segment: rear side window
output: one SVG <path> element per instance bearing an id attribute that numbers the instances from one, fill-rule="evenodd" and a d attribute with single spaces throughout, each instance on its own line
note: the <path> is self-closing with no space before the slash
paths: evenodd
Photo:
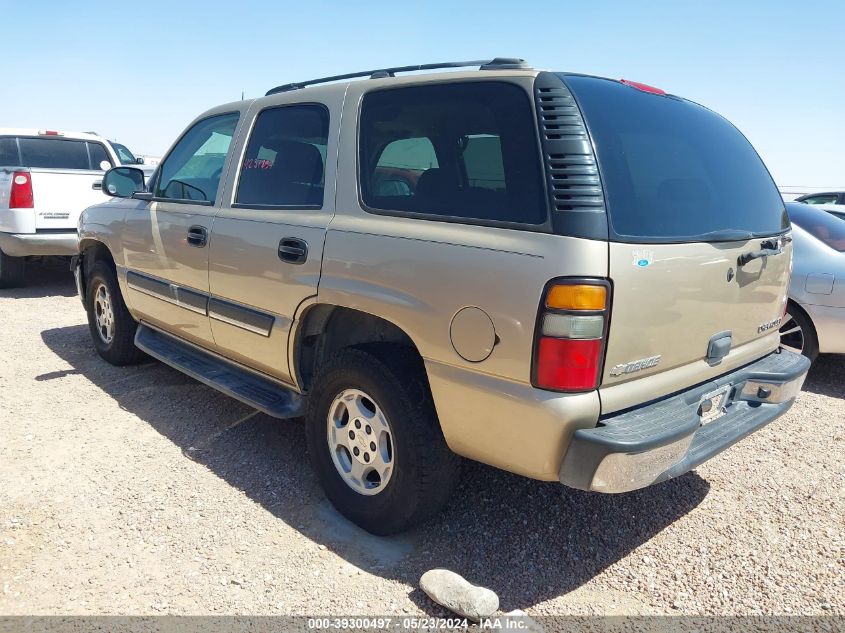
<path id="1" fill-rule="evenodd" d="M 13 137 L 0 137 L 0 166 L 20 166 L 20 162 L 18 154 L 16 139 Z"/>
<path id="2" fill-rule="evenodd" d="M 612 81 L 588 77 L 563 76 L 579 103 L 595 147 L 612 230 L 623 241 L 651 240 L 666 241 L 712 241 L 708 234 L 730 230 L 748 233 L 753 236 L 770 235 L 785 230 L 789 223 L 781 196 L 760 158 L 742 134 L 724 118 L 701 106 L 670 96 L 658 96 Z"/>
<path id="3" fill-rule="evenodd" d="M 91 165 L 91 169 L 101 170 L 110 168 L 113 166 L 112 162 L 103 145 L 99 143 L 95 143 L 89 142 L 88 145 Z"/>
<path id="4" fill-rule="evenodd" d="M 326 151 L 328 142 L 329 114 L 324 105 L 304 104 L 265 109 L 259 113 L 242 162 L 235 203 L 246 206 L 321 208 L 323 203 Z"/>
<path id="5" fill-rule="evenodd" d="M 21 137 L 19 143 L 22 165 L 26 167 L 37 168 L 68 169 L 87 170 L 91 169 L 85 141 L 44 138 L 25 138 Z"/>
<path id="6" fill-rule="evenodd" d="M 359 151 L 362 202 L 370 210 L 447 217 L 451 219 L 543 225 L 547 218 L 535 125 L 528 95 L 516 85 L 494 82 L 472 82 L 419 86 L 371 92 L 365 95 L 362 106 Z"/>

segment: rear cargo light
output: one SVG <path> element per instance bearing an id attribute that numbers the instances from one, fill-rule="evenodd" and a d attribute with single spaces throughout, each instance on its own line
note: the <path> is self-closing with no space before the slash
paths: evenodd
<path id="1" fill-rule="evenodd" d="M 609 305 L 610 284 L 603 280 L 563 280 L 552 281 L 544 291 L 539 314 L 534 351 L 532 383 L 538 388 L 563 392 L 577 392 L 593 390 L 598 387 L 604 354 Z"/>
<path id="2" fill-rule="evenodd" d="M 34 208 L 34 199 L 30 173 L 24 172 L 14 172 L 13 176 L 9 202 L 9 209 L 22 208 Z"/>
<path id="3" fill-rule="evenodd" d="M 665 96 L 666 92 L 663 90 L 647 84 L 632 81 L 624 79 L 620 79 L 621 83 L 645 92 Z"/>

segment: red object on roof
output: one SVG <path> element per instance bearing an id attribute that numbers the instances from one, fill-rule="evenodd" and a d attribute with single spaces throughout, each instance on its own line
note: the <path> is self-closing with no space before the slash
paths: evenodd
<path id="1" fill-rule="evenodd" d="M 666 95 L 665 91 L 659 88 L 655 87 L 642 83 L 628 80 L 624 79 L 620 79 L 621 83 L 632 87 L 642 91 L 654 94 L 661 95 Z"/>

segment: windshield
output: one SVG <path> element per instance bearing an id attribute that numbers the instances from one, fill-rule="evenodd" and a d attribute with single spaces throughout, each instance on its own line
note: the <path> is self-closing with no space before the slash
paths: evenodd
<path id="1" fill-rule="evenodd" d="M 845 252 L 845 220 L 832 213 L 800 203 L 793 203 L 788 205 L 789 216 L 792 222 L 828 246 L 840 252 Z"/>
<path id="2" fill-rule="evenodd" d="M 136 158 L 129 149 L 125 146 L 119 143 L 111 142 L 111 144 L 117 154 L 119 159 L 122 164 L 126 165 L 135 164 L 137 163 Z"/>
<path id="3" fill-rule="evenodd" d="M 768 171 L 746 138 L 725 119 L 702 106 L 671 96 L 659 96 L 613 81 L 591 77 L 563 75 L 580 106 L 594 144 L 605 194 L 611 231 L 619 242 L 654 241 L 672 242 L 695 241 L 726 241 L 779 233 L 789 227 L 783 201 Z"/>

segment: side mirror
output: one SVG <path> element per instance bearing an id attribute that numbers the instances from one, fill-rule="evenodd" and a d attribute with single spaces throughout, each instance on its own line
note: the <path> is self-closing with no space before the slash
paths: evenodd
<path id="1" fill-rule="evenodd" d="M 135 192 L 141 192 L 145 190 L 145 178 L 142 170 L 134 167 L 116 167 L 106 172 L 102 181 L 102 192 L 112 197 L 127 198 L 131 198 Z"/>
<path id="2" fill-rule="evenodd" d="M 140 157 L 136 158 L 136 164 L 145 164 L 144 158 Z"/>

